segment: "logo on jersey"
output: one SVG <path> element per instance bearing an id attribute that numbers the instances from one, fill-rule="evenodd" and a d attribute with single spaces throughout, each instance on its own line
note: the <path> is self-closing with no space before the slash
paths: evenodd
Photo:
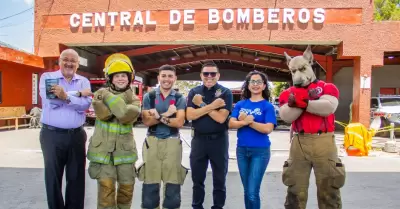
<path id="1" fill-rule="evenodd" d="M 320 87 L 317 87 L 313 89 L 310 89 L 308 92 L 310 99 L 318 99 L 321 95 L 323 91 L 324 90 Z"/>
<path id="2" fill-rule="evenodd" d="M 239 112 L 240 113 L 242 112 L 248 115 L 262 115 L 262 113 L 260 109 L 261 108 L 257 108 L 253 110 L 249 109 L 241 108 Z"/>

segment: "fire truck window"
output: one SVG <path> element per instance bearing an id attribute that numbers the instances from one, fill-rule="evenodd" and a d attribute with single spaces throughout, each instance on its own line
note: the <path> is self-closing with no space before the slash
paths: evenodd
<path id="1" fill-rule="evenodd" d="M 371 98 L 371 108 L 377 108 L 378 107 L 378 103 L 377 99 L 373 98 L 372 100 Z"/>
<path id="2" fill-rule="evenodd" d="M 106 84 L 92 84 L 91 87 L 92 92 L 96 92 L 98 90 L 103 87 L 106 87 Z"/>
<path id="3" fill-rule="evenodd" d="M 139 95 L 139 88 L 135 86 L 134 88 L 135 92 L 135 95 Z"/>
<path id="4" fill-rule="evenodd" d="M 241 97 L 241 94 L 233 94 L 233 102 L 234 104 L 240 101 Z"/>
<path id="5" fill-rule="evenodd" d="M 2 73 L 0 70 L 0 105 L 2 102 Z"/>

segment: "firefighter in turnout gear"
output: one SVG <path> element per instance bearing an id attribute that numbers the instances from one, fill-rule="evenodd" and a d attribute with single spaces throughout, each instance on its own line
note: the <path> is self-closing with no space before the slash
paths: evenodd
<path id="1" fill-rule="evenodd" d="M 182 157 L 182 142 L 179 136 L 179 128 L 182 127 L 185 121 L 185 115 L 186 101 L 183 95 L 177 92 L 172 88 L 176 80 L 176 72 L 173 66 L 166 65 L 159 68 L 159 72 L 158 79 L 160 86 L 154 90 L 147 93 L 143 99 L 143 123 L 149 127 L 147 135 L 143 145 L 143 163 L 138 169 L 138 176 L 139 180 L 143 181 L 142 196 L 142 202 L 141 207 L 145 209 L 160 209 L 160 194 L 161 180 L 163 183 L 163 200 L 161 206 L 164 209 L 178 209 L 181 205 L 181 185 L 183 184 L 187 174 L 187 169 L 181 165 Z"/>
<path id="2" fill-rule="evenodd" d="M 95 111 L 96 117 L 95 129 L 88 148 L 87 157 L 90 162 L 88 171 L 90 178 L 98 180 L 98 209 L 130 209 L 132 204 L 133 192 L 136 175 L 135 163 L 137 160 L 137 151 L 132 129 L 134 123 L 137 119 L 140 113 L 140 102 L 129 85 L 134 77 L 134 70 L 129 58 L 122 54 L 113 54 L 106 59 L 104 72 L 107 82 L 107 87 L 102 88 L 95 92 L 92 104 Z"/>
<path id="3" fill-rule="evenodd" d="M 292 58 L 285 53 L 286 59 L 292 76 L 293 86 L 282 92 L 279 99 L 280 103 L 280 115 L 283 120 L 292 124 L 293 136 L 288 159 L 283 164 L 282 182 L 288 187 L 285 205 L 285 209 L 305 209 L 307 204 L 309 182 L 311 170 L 314 170 L 317 188 L 318 209 L 342 209 L 342 203 L 340 189 L 344 186 L 346 175 L 344 165 L 338 155 L 338 151 L 336 146 L 334 133 L 335 129 L 335 118 L 334 114 L 338 105 L 339 91 L 333 83 L 327 83 L 317 79 L 311 66 L 313 62 L 313 56 L 309 45 L 303 55 Z"/>

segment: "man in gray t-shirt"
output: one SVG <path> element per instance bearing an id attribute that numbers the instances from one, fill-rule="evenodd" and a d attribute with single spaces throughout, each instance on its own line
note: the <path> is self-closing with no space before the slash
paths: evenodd
<path id="1" fill-rule="evenodd" d="M 183 95 L 177 92 L 172 88 L 176 80 L 176 71 L 173 66 L 165 65 L 159 68 L 158 80 L 160 85 L 156 89 L 145 94 L 143 98 L 143 104 L 142 117 L 144 125 L 148 126 L 148 133 L 143 145 L 143 163 L 138 169 L 139 176 L 138 177 L 140 181 L 144 181 L 142 189 L 142 208 L 159 208 L 160 202 L 160 183 L 163 181 L 165 189 L 162 208 L 180 208 L 181 198 L 181 187 L 186 177 L 188 170 L 181 165 L 182 157 L 182 143 L 179 136 L 179 129 L 183 126 L 185 119 L 186 100 Z"/>

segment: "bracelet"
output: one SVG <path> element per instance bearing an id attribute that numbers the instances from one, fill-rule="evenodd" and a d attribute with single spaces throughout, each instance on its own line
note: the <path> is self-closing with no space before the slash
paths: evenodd
<path id="1" fill-rule="evenodd" d="M 200 107 L 203 107 L 207 105 L 205 104 L 204 102 L 200 104 Z"/>

